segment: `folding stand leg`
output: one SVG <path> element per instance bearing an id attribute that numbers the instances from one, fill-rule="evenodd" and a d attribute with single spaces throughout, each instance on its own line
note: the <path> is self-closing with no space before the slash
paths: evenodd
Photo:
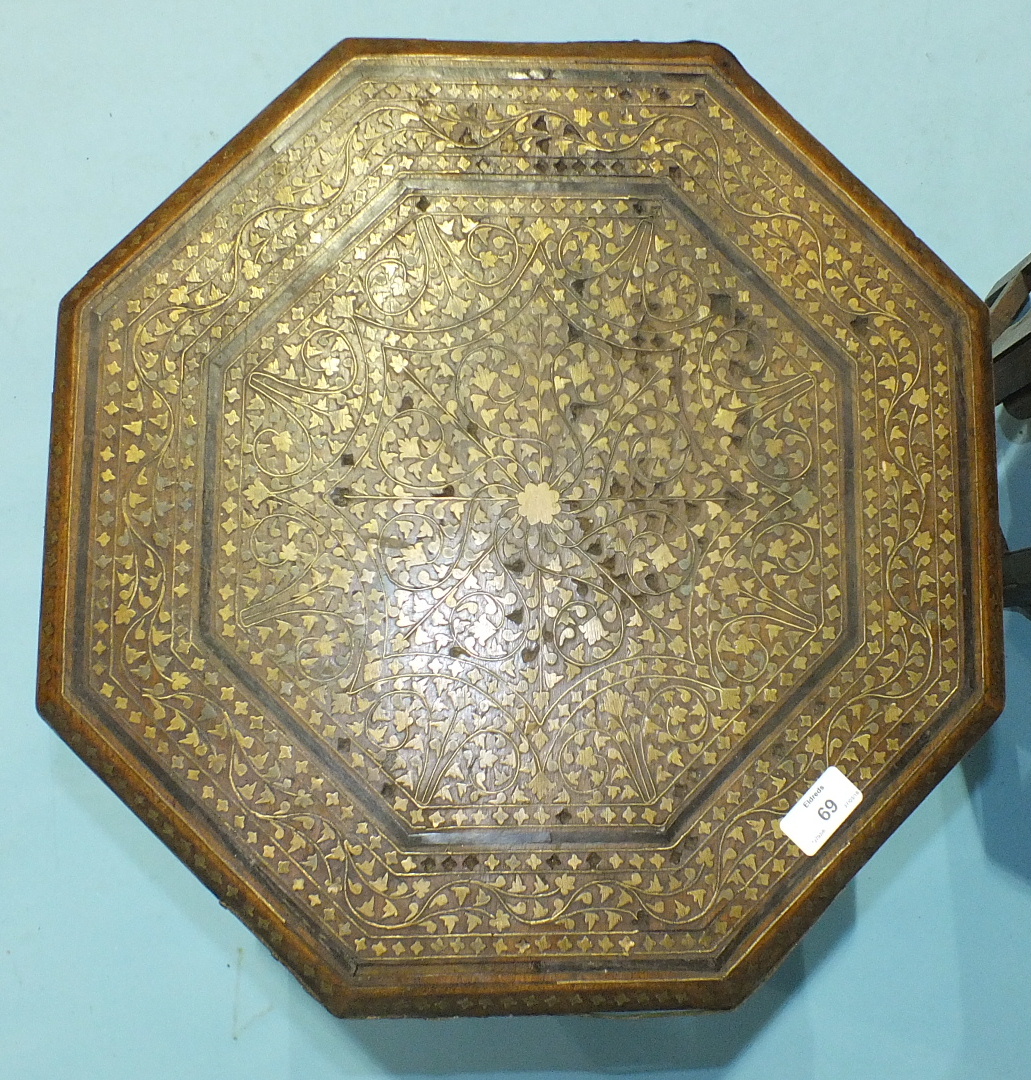
<path id="1" fill-rule="evenodd" d="M 1003 403 L 1009 413 L 1019 419 L 1031 419 L 1031 308 L 1028 303 L 1031 286 L 1031 254 L 993 287 L 988 296 L 996 404 Z"/>
<path id="2" fill-rule="evenodd" d="M 1017 419 L 1025 420 L 1031 418 L 1031 306 L 1028 302 L 1031 291 L 1031 254 L 993 287 L 988 296 L 996 404 L 1002 403 L 1005 409 Z M 1017 610 L 1031 620 L 1031 547 L 1008 552 L 1003 538 L 1004 606 Z"/>

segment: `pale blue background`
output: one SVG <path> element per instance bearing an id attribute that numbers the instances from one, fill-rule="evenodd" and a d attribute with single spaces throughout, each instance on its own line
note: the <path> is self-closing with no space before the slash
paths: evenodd
<path id="1" fill-rule="evenodd" d="M 618 1073 L 695 1078 L 977 1080 L 1031 1077 L 1031 624 L 1007 616 L 1010 706 L 987 740 L 943 783 L 862 872 L 767 985 L 733 1015 L 692 1018 L 340 1022 L 330 1017 L 50 733 L 33 711 L 35 639 L 55 313 L 60 296 L 190 173 L 339 38 L 350 35 L 558 40 L 578 38 L 709 39 L 726 44 L 759 80 L 981 294 L 1031 246 L 1031 2 L 676 2 L 526 0 L 329 3 L 0 0 L 0 687 L 0 1076 L 14 1080 L 275 1080 L 432 1075 L 581 1077 Z M 1031 543 L 1031 446 L 1002 446 L 1004 518 L 1017 542 Z"/>

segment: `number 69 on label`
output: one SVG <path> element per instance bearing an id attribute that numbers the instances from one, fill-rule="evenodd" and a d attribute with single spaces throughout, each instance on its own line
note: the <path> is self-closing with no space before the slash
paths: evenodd
<path id="1" fill-rule="evenodd" d="M 861 802 L 863 793 L 835 766 L 830 766 L 781 820 L 781 829 L 807 856 L 815 855 L 819 850 Z"/>

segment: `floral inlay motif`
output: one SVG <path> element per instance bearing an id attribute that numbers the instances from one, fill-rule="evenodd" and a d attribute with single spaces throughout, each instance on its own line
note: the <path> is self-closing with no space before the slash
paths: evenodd
<path id="1" fill-rule="evenodd" d="M 73 374 L 56 399 L 78 442 L 54 443 L 54 538 L 69 576 L 48 591 L 43 656 L 55 656 L 50 701 L 95 725 L 78 746 L 105 775 L 154 778 L 132 795 L 163 835 L 221 845 L 189 857 L 295 968 L 332 980 L 343 1011 L 381 1008 L 360 986 L 418 987 L 420 1012 L 488 1008 L 459 979 L 519 976 L 498 1010 L 674 1006 L 797 931 L 799 903 L 830 880 L 783 836 L 777 821 L 832 762 L 865 792 L 849 828 L 868 840 L 920 779 L 934 745 L 953 754 L 991 690 L 992 629 L 982 604 L 995 558 L 980 526 L 993 518 L 986 468 L 993 450 L 968 414 L 981 404 L 974 307 L 933 287 L 937 274 L 855 186 L 843 186 L 729 62 L 687 45 L 684 59 L 595 60 L 352 58 L 232 169 L 126 257 L 63 325 Z M 611 998 L 609 976 L 621 967 L 642 977 L 638 995 Z"/>
<path id="2" fill-rule="evenodd" d="M 337 268 L 292 302 L 288 321 L 227 368 L 223 391 L 236 407 L 222 437 L 241 440 L 236 497 L 212 522 L 219 533 L 232 522 L 234 598 L 221 615 L 223 630 L 275 693 L 312 700 L 338 719 L 336 746 L 412 827 L 476 824 L 665 824 L 699 778 L 732 747 L 727 726 L 741 737 L 761 727 L 792 680 L 822 654 L 840 626 L 841 608 L 825 602 L 844 587 L 836 546 L 826 551 L 836 525 L 818 509 L 812 478 L 829 452 L 817 446 L 840 423 L 835 374 L 782 312 L 762 299 L 702 233 L 655 198 L 498 198 L 427 193 L 405 197 L 337 256 Z"/>

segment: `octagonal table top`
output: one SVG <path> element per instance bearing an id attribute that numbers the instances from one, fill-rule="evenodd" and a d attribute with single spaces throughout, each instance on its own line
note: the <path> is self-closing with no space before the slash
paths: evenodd
<path id="1" fill-rule="evenodd" d="M 995 717 L 1002 701 L 993 432 L 984 311 L 979 301 L 718 48 L 704 44 L 521 46 L 349 41 L 330 53 L 86 277 L 61 309 L 42 644 L 40 708 L 61 734 L 337 1014 L 379 1016 L 729 1006 L 755 987 L 877 846 Z M 811 858 L 783 834 L 780 820 L 831 765 L 860 788 L 864 801 Z"/>

